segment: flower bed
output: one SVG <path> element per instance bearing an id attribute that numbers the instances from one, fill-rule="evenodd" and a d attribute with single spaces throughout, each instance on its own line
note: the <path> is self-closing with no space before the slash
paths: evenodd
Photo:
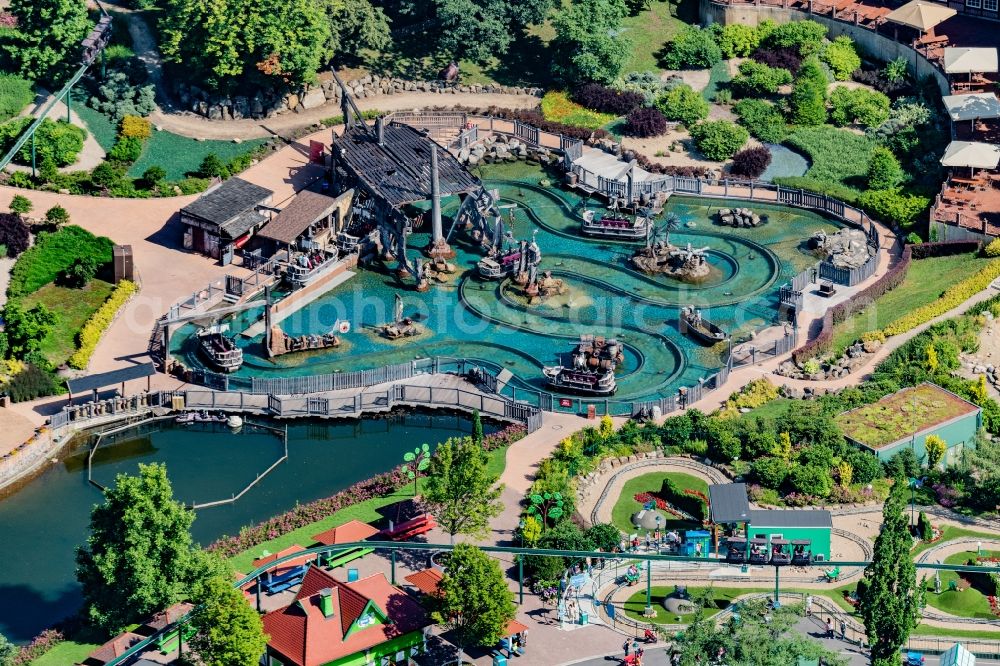
<path id="1" fill-rule="evenodd" d="M 217 553 L 226 558 L 232 557 L 251 548 L 327 517 L 351 505 L 393 493 L 411 484 L 411 480 L 398 468 L 359 482 L 329 497 L 304 504 L 255 525 L 243 527 L 237 536 L 223 536 L 208 546 L 206 550 Z M 522 425 L 512 425 L 483 437 L 483 448 L 488 451 L 506 447 L 525 436 L 526 428 Z"/>
<path id="2" fill-rule="evenodd" d="M 59 631 L 55 629 L 45 629 L 29 643 L 20 648 L 12 663 L 13 666 L 25 666 L 34 660 L 40 657 L 60 643 L 65 642 L 65 636 Z"/>

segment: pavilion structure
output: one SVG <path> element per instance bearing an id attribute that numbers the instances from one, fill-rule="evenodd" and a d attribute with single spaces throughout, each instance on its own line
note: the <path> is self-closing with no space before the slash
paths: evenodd
<path id="1" fill-rule="evenodd" d="M 332 138 L 332 177 L 334 191 L 339 194 L 353 188 L 355 192 L 354 205 L 356 224 L 374 224 L 378 229 L 385 258 L 398 260 L 398 272 L 402 275 L 415 274 L 419 269 L 406 257 L 406 238 L 415 223 L 403 212 L 406 205 L 431 200 L 431 241 L 425 251 L 429 257 L 454 257 L 444 232 L 441 211 L 441 198 L 458 195 L 463 201 L 454 221 L 476 224 L 493 205 L 481 182 L 452 155 L 426 134 L 411 126 L 379 117 L 373 127 L 367 124 L 342 82 L 337 78 L 342 88 L 342 106 L 345 122 L 343 134 Z"/>

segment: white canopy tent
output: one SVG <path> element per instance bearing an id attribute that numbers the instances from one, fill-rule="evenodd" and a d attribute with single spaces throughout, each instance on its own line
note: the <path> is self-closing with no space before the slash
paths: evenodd
<path id="1" fill-rule="evenodd" d="M 945 47 L 944 52 L 944 71 L 949 74 L 968 73 L 989 73 L 998 72 L 998 54 L 996 48 L 973 48 Z"/>
<path id="2" fill-rule="evenodd" d="M 940 161 L 943 166 L 952 167 L 964 167 L 988 169 L 996 169 L 1000 160 L 1000 147 L 992 144 L 977 142 L 953 141 L 948 146 Z"/>
<path id="3" fill-rule="evenodd" d="M 996 118 L 1000 118 L 1000 100 L 992 93 L 977 93 L 973 94 L 950 95 L 942 97 L 942 101 L 948 113 L 953 121 L 957 121 Z"/>
<path id="4" fill-rule="evenodd" d="M 958 642 L 941 655 L 940 662 L 940 666 L 976 666 L 976 656 L 959 643 Z"/>

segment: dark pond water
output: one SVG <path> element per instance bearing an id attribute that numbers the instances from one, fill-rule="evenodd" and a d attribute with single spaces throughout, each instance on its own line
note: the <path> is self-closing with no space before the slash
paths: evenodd
<path id="1" fill-rule="evenodd" d="M 88 444 L 82 444 L 21 490 L 0 502 L 0 633 L 20 643 L 79 608 L 80 594 L 74 576 L 74 548 L 86 540 L 90 508 L 101 500 L 101 492 L 87 481 Z M 326 422 L 297 422 L 288 424 L 288 459 L 234 504 L 198 510 L 193 527 L 194 540 L 203 544 L 302 503 L 331 495 L 360 480 L 388 470 L 400 463 L 404 452 L 421 443 L 435 444 L 455 435 L 471 433 L 471 424 L 464 416 L 409 414 L 374 420 Z M 165 462 L 177 499 L 192 504 L 227 498 L 238 492 L 284 453 L 283 437 L 271 430 L 246 427 L 237 435 L 220 425 L 177 426 L 166 421 L 144 431 L 130 431 L 99 447 L 94 457 L 93 480 L 109 486 L 117 473 L 136 473 L 139 463 Z M 281 432 L 285 424 L 272 424 Z"/>

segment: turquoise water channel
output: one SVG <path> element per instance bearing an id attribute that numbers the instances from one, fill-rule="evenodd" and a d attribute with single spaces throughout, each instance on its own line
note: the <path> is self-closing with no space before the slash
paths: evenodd
<path id="1" fill-rule="evenodd" d="M 292 335 L 327 333 L 338 320 L 348 319 L 353 326 L 338 349 L 266 359 L 261 338 L 238 338 L 246 361 L 236 376 L 304 375 L 357 370 L 434 356 L 465 358 L 504 366 L 512 371 L 522 387 L 543 388 L 541 367 L 556 363 L 583 332 L 619 338 L 626 346 L 626 358 L 618 380 L 620 399 L 663 397 L 714 373 L 722 364 L 726 346 L 704 348 L 678 332 L 679 309 L 690 304 L 704 309 L 706 317 L 734 333 L 736 341 L 777 321 L 778 287 L 816 260 L 806 249 L 805 240 L 817 230 L 834 231 L 840 224 L 809 211 L 759 203 L 672 197 L 665 210 L 680 216 L 683 225 L 670 235 L 672 244 L 707 248 L 712 274 L 697 286 L 664 276 L 649 276 L 633 270 L 627 262 L 637 243 L 589 239 L 579 234 L 581 211 L 602 205 L 556 185 L 538 184 L 549 176 L 536 167 L 518 163 L 483 167 L 479 174 L 488 187 L 499 189 L 502 205 L 515 205 L 513 231 L 518 240 L 535 237 L 544 257 L 540 268 L 565 281 L 570 294 L 529 306 L 512 283 L 479 280 L 474 269 L 482 254 L 464 230 L 457 230 L 451 239 L 459 271 L 449 282 L 424 293 L 415 292 L 412 279 L 401 281 L 389 272 L 359 269 L 358 274 L 280 324 Z M 376 329 L 391 319 L 395 293 L 402 294 L 405 314 L 418 320 L 426 331 L 421 336 L 396 342 L 381 338 Z M 714 213 L 721 207 L 748 206 L 769 219 L 758 229 L 734 229 L 716 224 Z M 195 326 L 190 325 L 172 337 L 172 353 L 192 368 L 204 367 L 191 337 Z M 242 314 L 231 322 L 231 331 L 241 332 L 262 315 L 260 307 Z M 429 243 L 429 230 L 423 227 L 410 236 L 411 258 Z M 459 202 L 455 198 L 444 207 L 446 230 Z"/>
<path id="2" fill-rule="evenodd" d="M 29 641 L 37 632 L 74 613 L 81 603 L 80 589 L 75 579 L 74 549 L 87 540 L 90 508 L 101 501 L 101 490 L 87 482 L 88 443 L 81 443 L 32 482 L 0 502 L 0 633 L 17 642 Z M 400 464 L 404 453 L 425 441 L 432 446 L 452 436 L 471 433 L 471 424 L 466 417 L 417 413 L 358 421 L 288 422 L 288 458 L 234 504 L 198 509 L 192 530 L 195 541 L 206 545 L 222 535 L 238 533 L 240 527 L 260 521 L 304 503 L 330 495 Z M 136 474 L 140 463 L 165 462 L 176 498 L 190 505 L 223 499 L 237 493 L 284 454 L 283 423 L 271 424 L 279 432 L 247 425 L 237 434 L 222 425 L 201 424 L 182 426 L 162 421 L 153 428 L 131 429 L 100 445 L 94 456 L 93 477 L 97 482 L 110 487 L 118 473 Z M 496 428 L 486 422 L 483 427 L 488 433 Z"/>

